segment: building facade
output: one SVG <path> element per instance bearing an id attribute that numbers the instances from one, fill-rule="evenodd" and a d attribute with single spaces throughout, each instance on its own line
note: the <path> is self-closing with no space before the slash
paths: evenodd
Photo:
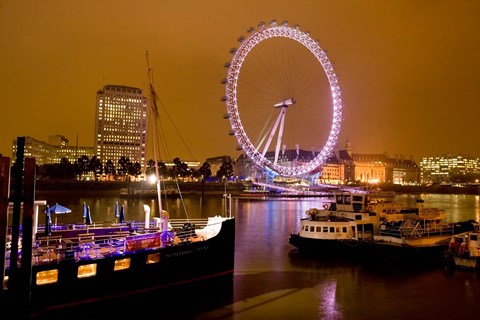
<path id="1" fill-rule="evenodd" d="M 133 163 L 139 163 L 143 169 L 146 161 L 147 135 L 148 124 L 147 117 L 147 99 L 143 94 L 141 89 L 132 87 L 115 85 L 104 85 L 103 90 L 97 91 L 96 108 L 94 146 L 95 154 L 104 166 L 108 160 L 112 160 L 115 165 L 120 158 L 124 157 L 129 159 Z"/>
<path id="2" fill-rule="evenodd" d="M 452 155 L 441 155 L 426 157 L 422 158 L 420 163 L 421 173 L 421 181 L 425 184 L 436 184 L 457 182 L 460 183 L 478 183 L 478 179 L 480 175 L 480 159 L 466 155 Z"/>
<path id="3" fill-rule="evenodd" d="M 40 166 L 46 164 L 51 164 L 60 163 L 63 158 L 66 158 L 72 164 L 76 162 L 78 158 L 84 155 L 90 158 L 93 157 L 93 147 L 77 146 L 69 146 L 69 140 L 60 135 L 55 135 L 53 136 L 49 136 L 48 142 L 41 141 L 29 136 L 25 136 L 24 157 L 34 157 L 36 160 L 36 164 Z M 12 164 L 16 161 L 17 146 L 18 142 L 16 138 L 12 144 Z"/>

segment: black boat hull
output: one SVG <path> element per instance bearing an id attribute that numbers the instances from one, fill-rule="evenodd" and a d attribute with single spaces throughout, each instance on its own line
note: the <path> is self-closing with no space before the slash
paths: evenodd
<path id="1" fill-rule="evenodd" d="M 64 259 L 55 264 L 36 265 L 32 267 L 32 285 L 28 289 L 30 293 L 30 299 L 26 302 L 16 298 L 15 294 L 19 290 L 9 290 L 2 299 L 7 301 L 6 305 L 16 310 L 27 310 L 31 317 L 35 317 L 59 309 L 102 300 L 115 299 L 124 296 L 158 290 L 170 291 L 174 288 L 200 281 L 205 281 L 220 278 L 233 280 L 235 239 L 235 219 L 231 218 L 222 222 L 221 230 L 215 237 L 202 241 L 192 242 L 161 248 L 147 249 L 119 255 L 106 256 L 102 258 L 88 260 Z M 35 277 L 38 272 L 53 268 L 58 268 L 58 282 L 53 284 L 39 285 L 35 284 Z M 78 278 L 78 267 L 96 263 L 96 275 L 92 277 Z M 115 262 L 122 259 L 129 259 L 130 267 L 123 270 L 113 271 Z M 146 263 L 147 259 L 153 255 L 159 257 L 158 262 L 154 263 Z"/>

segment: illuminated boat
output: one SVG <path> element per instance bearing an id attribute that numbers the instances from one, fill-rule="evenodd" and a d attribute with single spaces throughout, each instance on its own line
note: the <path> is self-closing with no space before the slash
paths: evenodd
<path id="1" fill-rule="evenodd" d="M 150 217 L 150 206 L 144 205 L 145 217 L 144 221 L 133 221 L 107 225 L 85 224 L 65 229 L 51 228 L 47 221 L 43 232 L 37 232 L 38 214 L 35 198 L 35 158 L 24 158 L 23 153 L 17 153 L 15 176 L 23 184 L 15 184 L 14 201 L 14 209 L 22 207 L 22 211 L 14 210 L 11 233 L 7 234 L 8 216 L 4 200 L 9 198 L 10 158 L 0 157 L 0 193 L 0 249 L 0 266 L 3 282 L 0 293 L 0 306 L 2 310 L 9 308 L 20 318 L 23 311 L 30 317 L 43 317 L 52 319 L 49 315 L 56 310 L 90 304 L 94 301 L 134 295 L 151 291 L 165 290 L 161 296 L 166 297 L 173 289 L 195 283 L 225 279 L 229 283 L 233 282 L 235 240 L 235 220 L 231 212 L 231 195 L 224 194 L 224 212 L 213 214 L 204 219 L 169 219 L 168 212 L 162 210 L 160 179 L 157 179 L 157 203 L 161 217 Z M 158 310 L 169 307 L 159 298 Z M 18 150 L 24 150 L 24 144 L 18 143 Z M 7 251 L 7 239 L 11 241 Z M 154 163 L 158 165 L 156 154 Z M 152 110 L 158 110 L 155 105 Z"/>
<path id="2" fill-rule="evenodd" d="M 290 234 L 289 243 L 295 247 L 300 251 L 317 254 L 342 254 L 345 252 L 356 252 L 363 243 L 372 239 L 374 234 L 378 234 L 380 222 L 380 216 L 373 207 L 368 194 L 360 193 L 341 192 L 334 195 L 334 201 L 331 203 L 325 203 L 323 209 L 312 208 L 306 211 L 307 217 L 301 219 L 300 231 Z"/>
<path id="3" fill-rule="evenodd" d="M 449 248 L 447 252 L 447 261 L 456 268 L 460 269 L 480 271 L 480 229 L 478 223 L 474 230 L 461 233 L 452 236 L 449 243 Z"/>
<path id="4" fill-rule="evenodd" d="M 359 254 L 363 257 L 370 257 L 402 259 L 408 260 L 431 258 L 440 262 L 448 245 L 449 239 L 454 234 L 462 232 L 471 227 L 471 223 L 445 223 L 446 210 L 435 208 L 424 208 L 422 200 L 418 200 L 415 207 L 406 208 L 389 201 L 371 200 L 369 193 L 336 193 L 334 202 L 326 205 L 323 209 L 312 208 L 306 211 L 307 217 L 302 219 L 299 232 L 290 234 L 289 243 L 294 246 L 300 251 L 323 255 L 343 255 L 345 252 Z"/>

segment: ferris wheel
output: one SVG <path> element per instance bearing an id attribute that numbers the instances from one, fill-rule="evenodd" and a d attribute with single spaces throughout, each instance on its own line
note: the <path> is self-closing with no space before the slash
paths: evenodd
<path id="1" fill-rule="evenodd" d="M 221 81 L 225 86 L 225 94 L 222 98 L 226 105 L 227 113 L 223 116 L 230 121 L 231 131 L 238 143 L 237 149 L 245 152 L 246 156 L 261 168 L 267 168 L 279 175 L 287 177 L 295 177 L 315 172 L 324 164 L 336 145 L 341 126 L 342 114 L 342 99 L 338 78 L 326 53 L 319 45 L 318 41 L 311 38 L 309 32 L 302 32 L 298 25 L 291 26 L 285 21 L 280 24 L 274 19 L 267 25 L 262 21 L 256 30 L 252 27 L 248 28 L 246 37 L 242 36 L 238 37 L 239 47 L 230 49 L 233 59 L 224 65 L 228 70 L 227 77 Z"/>

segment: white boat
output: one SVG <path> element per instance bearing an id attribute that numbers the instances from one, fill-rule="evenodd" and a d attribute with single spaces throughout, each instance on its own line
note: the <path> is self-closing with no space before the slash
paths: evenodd
<path id="1" fill-rule="evenodd" d="M 270 192 L 268 190 L 260 188 L 254 188 L 250 189 L 246 189 L 242 191 L 237 195 L 235 196 L 239 199 L 248 200 L 264 200 L 268 198 Z"/>
<path id="2" fill-rule="evenodd" d="M 289 243 L 302 251 L 318 254 L 338 254 L 346 252 L 360 254 L 364 256 L 384 258 L 388 256 L 403 259 L 434 257 L 433 260 L 441 259 L 451 236 L 455 233 L 462 232 L 453 224 L 444 222 L 446 215 L 445 210 L 436 208 L 425 208 L 422 201 L 417 201 L 416 207 L 406 208 L 389 201 L 371 200 L 369 193 L 339 193 L 334 196 L 335 201 L 320 209 L 313 208 L 306 211 L 307 217 L 301 220 L 300 232 L 290 234 Z"/>
<path id="3" fill-rule="evenodd" d="M 355 252 L 364 243 L 371 240 L 374 234 L 378 234 L 380 222 L 380 214 L 376 214 L 375 203 L 370 202 L 369 194 L 363 193 L 358 193 L 342 192 L 334 195 L 334 201 L 328 204 L 324 204 L 324 209 L 312 208 L 306 211 L 307 217 L 302 219 L 300 229 L 297 233 L 292 233 L 289 238 L 289 243 L 297 248 L 301 251 L 320 254 L 334 254 L 346 251 Z"/>
<path id="4" fill-rule="evenodd" d="M 444 253 L 447 248 L 451 237 L 457 232 L 464 231 L 457 228 L 455 223 L 445 223 L 445 211 L 437 208 L 419 208 L 418 212 L 406 219 L 396 220 L 383 220 L 380 225 L 379 233 L 375 235 L 369 245 L 369 251 L 372 255 L 383 258 L 388 258 L 407 263 L 416 264 L 420 262 L 424 263 L 432 263 L 439 264 L 443 262 L 444 257 Z"/>
<path id="5" fill-rule="evenodd" d="M 157 197 L 158 192 L 156 188 L 152 187 L 142 188 L 127 187 L 129 188 L 121 188 L 119 195 L 122 197 L 133 197 L 152 198 Z M 176 189 L 172 187 L 167 187 L 162 190 L 162 197 L 171 198 L 176 198 L 180 197 L 180 192 Z"/>
<path id="6" fill-rule="evenodd" d="M 447 253 L 447 257 L 454 267 L 462 269 L 480 270 L 480 231 L 477 223 L 476 229 L 473 231 L 469 231 L 454 235 L 450 238 L 449 249 Z"/>

